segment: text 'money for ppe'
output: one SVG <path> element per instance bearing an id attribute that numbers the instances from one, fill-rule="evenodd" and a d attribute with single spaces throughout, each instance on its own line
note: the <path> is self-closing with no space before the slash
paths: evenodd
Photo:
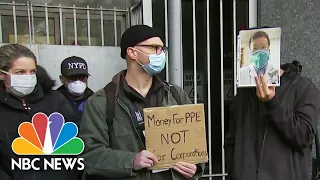
<path id="1" fill-rule="evenodd" d="M 195 164 L 200 163 L 204 163 L 208 161 L 208 157 L 206 141 L 205 116 L 204 111 L 204 104 L 194 104 L 192 105 L 187 105 L 163 107 L 147 108 L 144 109 L 145 136 L 146 140 L 146 150 L 153 153 L 159 161 L 152 169 L 156 169 L 171 168 L 177 162 L 181 162 L 181 161 Z"/>

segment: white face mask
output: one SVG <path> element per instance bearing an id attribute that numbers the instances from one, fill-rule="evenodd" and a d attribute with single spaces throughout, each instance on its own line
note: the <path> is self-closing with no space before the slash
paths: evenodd
<path id="1" fill-rule="evenodd" d="M 15 95 L 19 97 L 24 97 L 28 95 L 33 92 L 37 83 L 37 81 L 36 74 L 28 75 L 17 75 L 11 74 L 5 71 L 1 71 L 6 74 L 10 75 L 11 82 L 10 83 L 10 91 Z"/>
<path id="2" fill-rule="evenodd" d="M 85 92 L 86 88 L 87 88 L 86 83 L 83 82 L 79 80 L 72 82 L 68 84 L 68 89 L 71 94 L 75 96 L 80 96 Z"/>

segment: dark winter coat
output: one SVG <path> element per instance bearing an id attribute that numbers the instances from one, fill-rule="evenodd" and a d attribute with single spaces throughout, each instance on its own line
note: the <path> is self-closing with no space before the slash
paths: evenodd
<path id="1" fill-rule="evenodd" d="M 94 94 L 94 93 L 91 89 L 87 88 L 86 89 L 81 99 L 79 99 L 75 100 L 70 94 L 65 86 L 61 85 L 57 90 L 58 91 L 64 95 L 69 102 L 72 107 L 73 107 L 75 112 L 77 112 L 76 123 L 79 127 L 80 126 L 82 115 L 84 108 L 84 106 L 87 100 L 90 96 Z"/>
<path id="2" fill-rule="evenodd" d="M 125 180 L 151 180 L 155 178 L 150 170 L 144 169 L 137 171 L 133 171 L 133 161 L 138 152 L 146 148 L 143 141 L 144 137 L 140 135 L 134 124 L 134 116 L 131 112 L 137 104 L 132 104 L 137 101 L 133 92 L 124 86 L 129 86 L 124 82 L 125 70 L 114 76 L 112 82 L 116 85 L 114 97 L 116 97 L 114 107 L 115 113 L 112 126 L 108 126 L 107 119 L 106 107 L 108 106 L 107 101 L 108 96 L 103 89 L 97 92 L 89 98 L 85 107 L 79 133 L 79 137 L 83 139 L 86 144 L 86 148 L 82 156 L 85 160 L 86 169 L 85 171 L 88 176 L 83 179 L 90 180 L 114 180 L 118 179 Z M 177 86 L 172 87 L 165 83 L 155 76 L 155 80 L 149 94 L 150 96 L 148 103 L 153 104 L 152 102 L 158 102 L 161 107 L 176 105 L 177 101 L 170 92 L 170 88 L 176 88 L 180 97 L 182 104 L 190 104 L 191 102 L 184 90 Z M 174 170 L 168 171 L 169 177 L 165 180 L 187 180 Z M 198 170 L 194 176 L 190 180 L 196 179 L 200 178 L 204 170 L 204 164 L 198 164 Z M 113 134 L 113 136 L 108 135 Z"/>
<path id="3" fill-rule="evenodd" d="M 53 91 L 51 90 L 54 85 L 54 81 L 50 78 L 43 68 L 39 67 L 37 75 L 38 84 L 33 92 L 25 98 L 25 104 L 18 98 L 7 92 L 2 81 L 0 83 L 0 116 L 1 120 L 0 131 L 0 179 L 5 180 L 76 180 L 80 179 L 81 172 L 77 171 L 71 172 L 73 171 L 60 170 L 62 171 L 44 170 L 37 171 L 31 170 L 24 171 L 18 170 L 11 171 L 11 158 L 15 158 L 16 162 L 19 158 L 32 157 L 30 156 L 25 156 L 17 155 L 12 151 L 11 145 L 14 139 L 18 137 L 18 128 L 21 123 L 26 122 L 31 122 L 33 115 L 39 112 L 45 113 L 48 117 L 52 112 L 60 112 L 64 117 L 66 122 L 75 120 L 75 114 L 69 103 L 63 95 L 57 91 Z M 43 160 L 43 156 L 37 156 L 42 160 Z"/>
<path id="4" fill-rule="evenodd" d="M 285 72 L 281 78 L 281 86 L 276 89 L 276 95 L 271 101 L 264 103 L 257 99 L 255 88 L 251 88 L 239 89 L 238 93 L 231 105 L 230 112 L 230 124 L 225 143 L 227 168 L 230 179 L 237 180 L 309 180 L 310 176 L 309 172 L 311 153 L 311 149 L 314 139 L 319 112 L 320 98 L 319 91 L 309 79 L 302 77 L 298 71 L 299 67 L 293 64 L 287 64 L 281 67 Z"/>

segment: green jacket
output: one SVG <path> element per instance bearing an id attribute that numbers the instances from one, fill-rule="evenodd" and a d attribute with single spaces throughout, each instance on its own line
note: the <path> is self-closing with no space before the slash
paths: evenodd
<path id="1" fill-rule="evenodd" d="M 81 156 L 84 158 L 85 166 L 85 173 L 91 177 L 85 179 L 88 180 L 97 179 L 101 180 L 101 176 L 108 180 L 116 179 L 129 180 L 151 180 L 151 171 L 138 171 L 137 173 L 133 172 L 133 161 L 137 153 L 141 152 L 141 149 L 145 149 L 143 142 L 138 137 L 131 118 L 130 110 L 120 98 L 116 98 L 115 103 L 115 116 L 113 122 L 113 127 L 114 139 L 110 141 L 108 133 L 108 127 L 106 119 L 106 95 L 103 89 L 97 92 L 87 100 L 84 111 L 79 132 L 79 137 L 85 142 L 85 149 Z M 170 92 L 168 84 L 164 84 L 167 98 L 163 98 L 162 106 L 167 106 L 176 105 L 177 103 Z M 191 104 L 191 102 L 184 90 L 179 87 L 175 86 L 181 98 L 182 104 Z M 116 96 L 118 96 L 121 72 L 112 79 L 116 84 Z M 204 164 L 201 164 L 196 174 L 192 179 L 197 179 L 201 177 L 204 169 Z M 185 178 L 173 170 L 172 171 L 172 176 L 174 180 L 184 180 Z M 99 178 L 92 178 L 95 176 L 100 176 Z M 109 148 L 111 145 L 114 149 Z M 113 142 L 112 146 L 109 142 Z"/>

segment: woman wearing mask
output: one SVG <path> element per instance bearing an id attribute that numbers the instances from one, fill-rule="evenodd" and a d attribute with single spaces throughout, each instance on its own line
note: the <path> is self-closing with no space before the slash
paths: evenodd
<path id="1" fill-rule="evenodd" d="M 14 140 L 19 137 L 18 130 L 21 123 L 26 122 L 31 122 L 33 115 L 40 112 L 49 116 L 51 113 L 58 112 L 64 116 L 65 122 L 72 121 L 74 120 L 75 113 L 69 103 L 61 93 L 51 90 L 54 84 L 44 69 L 42 67 L 40 73 L 37 74 L 36 56 L 27 48 L 18 44 L 11 44 L 0 47 L 0 115 L 2 124 L 0 127 L 0 180 L 75 180 L 80 179 L 80 172 L 63 170 L 57 171 L 49 170 L 43 170 L 43 165 L 44 157 L 50 161 L 50 156 L 32 156 L 18 155 L 14 153 L 11 146 Z M 35 158 L 40 158 L 35 164 L 41 170 L 21 170 L 15 166 L 14 171 L 12 168 L 12 158 L 19 163 L 19 158 L 28 158 L 31 160 Z"/>

